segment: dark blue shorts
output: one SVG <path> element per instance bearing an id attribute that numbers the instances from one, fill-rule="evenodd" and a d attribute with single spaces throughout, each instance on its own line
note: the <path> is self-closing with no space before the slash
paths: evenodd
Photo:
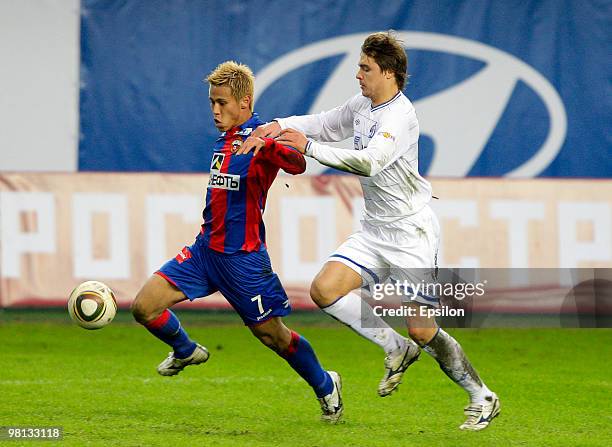
<path id="1" fill-rule="evenodd" d="M 262 322 L 272 317 L 288 315 L 291 310 L 288 298 L 277 275 L 273 272 L 267 251 L 263 249 L 257 252 L 239 252 L 232 254 L 221 253 L 208 248 L 199 236 L 192 246 L 184 248 L 181 253 L 164 264 L 157 272 L 175 285 L 191 300 L 220 291 L 241 317 L 246 325 L 251 326 Z"/>

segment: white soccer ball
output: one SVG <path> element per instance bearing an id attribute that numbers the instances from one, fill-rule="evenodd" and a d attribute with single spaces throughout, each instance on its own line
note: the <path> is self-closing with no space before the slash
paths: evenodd
<path id="1" fill-rule="evenodd" d="M 71 293 L 68 302 L 68 309 L 71 319 L 80 326 L 86 329 L 98 329 L 103 327 L 110 323 L 116 315 L 117 305 L 113 291 L 104 283 L 97 281 L 86 281 L 75 288 Z"/>

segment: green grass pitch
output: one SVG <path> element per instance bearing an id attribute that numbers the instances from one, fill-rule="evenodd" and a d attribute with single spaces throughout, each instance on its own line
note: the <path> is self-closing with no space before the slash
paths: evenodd
<path id="1" fill-rule="evenodd" d="M 510 329 L 448 330 L 457 338 L 488 385 L 499 394 L 503 411 L 488 429 L 474 434 L 457 430 L 463 420 L 462 407 L 468 402 L 465 393 L 443 375 L 434 361 L 425 354 L 409 370 L 398 392 L 387 398 L 377 397 L 376 388 L 382 373 L 383 352 L 333 320 L 296 315 L 285 321 L 310 340 L 325 368 L 340 371 L 344 381 L 345 422 L 334 427 L 319 422 L 319 407 L 309 387 L 278 357 L 258 342 L 233 314 L 213 317 L 202 313 L 178 312 L 191 337 L 208 346 L 212 356 L 207 364 L 188 368 L 177 377 L 159 377 L 154 369 L 169 350 L 139 325 L 130 322 L 124 311 L 112 325 L 98 331 L 87 331 L 70 324 L 64 312 L 33 314 L 0 311 L 0 426 L 63 426 L 64 440 L 42 445 L 201 446 L 494 446 L 501 445 L 550 446 L 555 445 L 612 446 L 612 330 L 575 329 Z M 35 445 L 35 441 L 6 441 L 6 445 Z"/>

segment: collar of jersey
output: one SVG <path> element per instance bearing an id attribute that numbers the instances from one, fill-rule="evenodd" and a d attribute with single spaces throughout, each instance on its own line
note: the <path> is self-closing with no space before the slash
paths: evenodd
<path id="1" fill-rule="evenodd" d="M 238 132 L 250 127 L 253 129 L 264 123 L 259 117 L 258 114 L 254 112 L 251 118 L 241 125 L 233 128 L 228 131 L 220 133 L 220 137 L 222 138 L 229 134 L 233 135 Z"/>
<path id="2" fill-rule="evenodd" d="M 390 104 L 396 100 L 400 97 L 402 92 L 400 90 L 394 97 L 387 101 L 375 107 L 371 108 L 371 111 L 375 111 L 386 106 Z"/>

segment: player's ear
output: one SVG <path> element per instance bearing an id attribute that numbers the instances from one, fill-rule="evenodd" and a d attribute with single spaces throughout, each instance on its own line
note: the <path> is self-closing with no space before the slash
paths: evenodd
<path id="1" fill-rule="evenodd" d="M 247 95 L 243 97 L 240 102 L 240 107 L 241 109 L 245 109 L 249 108 L 250 110 L 251 100 L 252 102 L 252 97 L 251 95 Z"/>

